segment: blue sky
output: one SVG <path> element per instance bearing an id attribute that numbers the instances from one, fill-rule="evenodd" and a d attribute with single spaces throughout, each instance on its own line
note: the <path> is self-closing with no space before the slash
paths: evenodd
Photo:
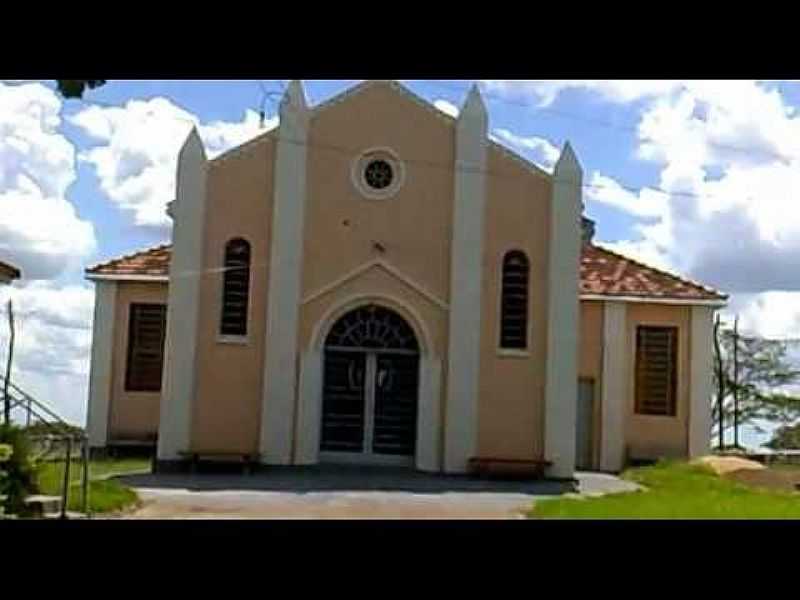
<path id="1" fill-rule="evenodd" d="M 800 146 L 800 86 L 793 82 L 712 81 L 485 81 L 478 82 L 490 112 L 490 135 L 548 170 L 566 139 L 572 144 L 584 169 L 586 212 L 597 221 L 597 238 L 609 247 L 654 265 L 682 273 L 731 293 L 731 305 L 725 315 L 740 314 L 743 328 L 775 337 L 800 337 L 799 281 L 791 273 L 800 256 L 800 209 L 798 205 Z M 87 93 L 83 101 L 60 99 L 52 82 L 0 81 L 0 258 L 22 266 L 27 281 L 1 293 L 17 297 L 21 334 L 16 380 L 75 420 L 84 419 L 91 335 L 92 287 L 82 278 L 85 266 L 167 240 L 170 232 L 163 208 L 174 190 L 174 158 L 192 123 L 197 125 L 211 157 L 260 133 L 258 110 L 263 103 L 267 127 L 275 123 L 275 109 L 285 82 L 273 81 L 113 81 Z M 407 81 L 403 84 L 447 113 L 456 113 L 473 81 Z M 314 105 L 354 85 L 356 81 L 303 81 L 309 101 Z"/>
<path id="2" fill-rule="evenodd" d="M 657 169 L 634 159 L 635 140 L 628 129 L 636 127 L 637 108 L 593 100 L 591 93 L 569 90 L 560 97 L 556 113 L 539 110 L 529 100 L 505 96 L 489 90 L 484 98 L 491 112 L 491 128 L 506 129 L 522 137 L 541 137 L 560 147 L 569 139 L 585 168 L 595 169 L 635 187 L 650 184 L 657 176 Z M 188 81 L 115 81 L 87 94 L 86 101 L 65 101 L 64 115 L 73 115 L 85 109 L 87 103 L 122 105 L 131 99 L 145 100 L 157 97 L 165 97 L 203 121 L 240 121 L 246 110 L 258 111 L 262 104 L 268 116 L 274 116 L 283 82 L 259 81 L 192 82 Z M 68 195 L 82 217 L 102 226 L 96 258 L 102 260 L 163 239 L 163 232 L 133 227 L 125 214 L 104 199 L 91 165 L 79 165 L 79 176 Z M 429 101 L 444 100 L 456 106 L 461 104 L 472 82 L 446 81 L 405 81 L 408 87 Z M 588 214 L 601 224 L 603 240 L 611 241 L 625 239 L 633 221 L 629 215 L 615 208 L 598 204 L 588 206 Z M 311 104 L 317 104 L 355 85 L 358 81 L 305 81 L 306 92 Z M 66 122 L 64 130 L 79 150 L 92 146 L 92 140 L 81 128 Z M 506 144 L 530 158 L 536 158 L 536 153 Z M 602 123 L 617 124 L 619 129 Z M 265 99 L 264 90 L 272 93 Z M 592 111 L 586 114 L 587 103 Z"/>

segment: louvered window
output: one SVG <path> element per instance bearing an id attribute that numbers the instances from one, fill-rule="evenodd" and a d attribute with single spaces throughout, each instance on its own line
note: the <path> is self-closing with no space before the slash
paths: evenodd
<path id="1" fill-rule="evenodd" d="M 153 304 L 135 303 L 130 305 L 127 364 L 125 386 L 126 391 L 157 392 L 161 390 L 161 384 L 163 368 L 163 354 L 166 329 L 166 304 Z"/>
<path id="2" fill-rule="evenodd" d="M 677 358 L 677 328 L 667 327 L 639 326 L 637 330 L 636 363 L 636 389 L 635 408 L 637 414 L 676 416 Z"/>
<path id="3" fill-rule="evenodd" d="M 223 294 L 220 333 L 224 335 L 245 336 L 247 331 L 250 273 L 250 244 L 242 239 L 233 239 L 227 243 L 225 253 L 225 269 L 223 277 Z"/>
<path id="4" fill-rule="evenodd" d="M 503 262 L 502 279 L 500 341 L 500 347 L 507 349 L 526 349 L 528 333 L 528 310 L 529 262 L 527 256 L 521 251 L 511 251 L 505 255 Z"/>

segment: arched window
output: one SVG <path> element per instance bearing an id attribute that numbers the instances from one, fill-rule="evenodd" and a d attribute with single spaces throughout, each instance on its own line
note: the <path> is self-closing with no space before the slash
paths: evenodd
<path id="1" fill-rule="evenodd" d="M 503 258 L 500 330 L 500 347 L 510 349 L 527 349 L 528 309 L 529 262 L 527 256 L 521 251 L 514 250 L 507 253 Z"/>
<path id="2" fill-rule="evenodd" d="M 229 240 L 225 247 L 225 252 L 223 282 L 223 294 L 220 331 L 221 335 L 228 335 L 243 336 L 247 334 L 247 324 L 249 297 L 250 269 L 250 258 L 251 254 L 250 245 L 247 241 L 240 238 Z"/>

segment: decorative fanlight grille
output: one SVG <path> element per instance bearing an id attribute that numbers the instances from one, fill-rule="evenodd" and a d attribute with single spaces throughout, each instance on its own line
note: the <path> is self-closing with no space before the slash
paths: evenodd
<path id="1" fill-rule="evenodd" d="M 347 313 L 336 322 L 326 339 L 325 347 L 348 348 L 385 349 L 419 351 L 418 343 L 414 332 L 404 319 L 393 311 L 376 305 L 369 305 Z"/>

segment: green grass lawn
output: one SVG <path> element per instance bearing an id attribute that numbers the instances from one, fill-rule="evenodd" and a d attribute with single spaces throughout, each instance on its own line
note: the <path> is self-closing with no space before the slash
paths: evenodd
<path id="1" fill-rule="evenodd" d="M 723 519 L 800 518 L 800 494 L 749 487 L 718 476 L 706 467 L 674 462 L 664 462 L 654 466 L 631 469 L 623 473 L 622 477 L 645 486 L 647 490 L 592 498 L 562 498 L 537 502 L 529 514 L 533 518 L 631 518 L 661 519 L 668 518 L 693 519 Z"/>
<path id="2" fill-rule="evenodd" d="M 151 464 L 148 459 L 129 459 L 114 459 L 94 460 L 89 462 L 89 510 L 93 513 L 109 512 L 122 509 L 136 503 L 138 498 L 135 492 L 110 477 L 114 475 L 150 471 Z M 43 462 L 39 464 L 37 481 L 42 494 L 60 496 L 62 492 L 65 462 Z M 70 468 L 70 485 L 68 511 L 82 511 L 82 490 L 81 486 L 82 464 L 79 460 L 72 460 Z"/>

